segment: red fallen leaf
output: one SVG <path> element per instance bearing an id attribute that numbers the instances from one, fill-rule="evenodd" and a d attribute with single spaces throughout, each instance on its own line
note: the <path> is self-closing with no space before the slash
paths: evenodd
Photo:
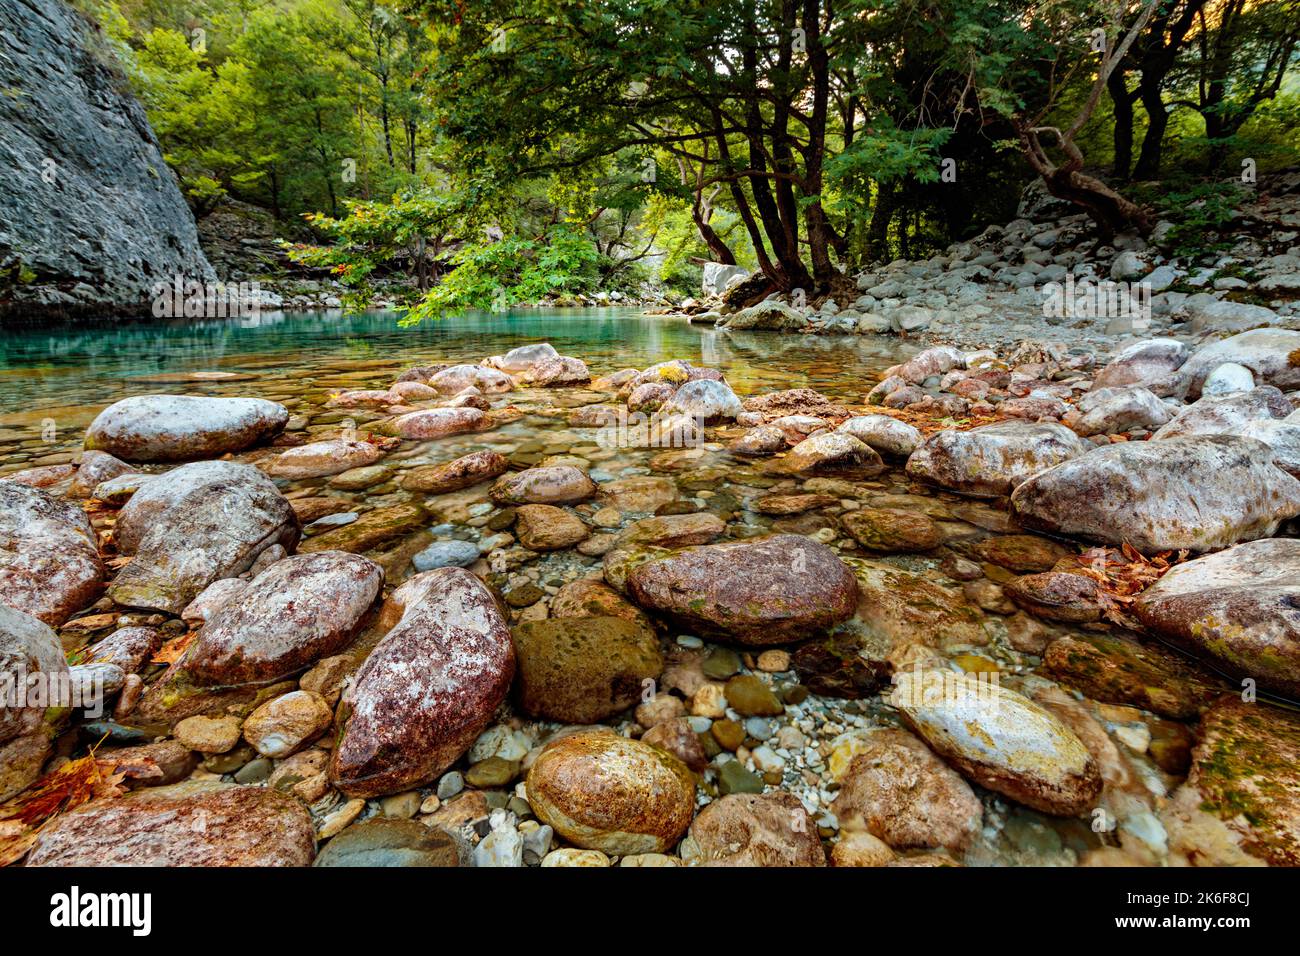
<path id="1" fill-rule="evenodd" d="M 151 658 L 151 663 L 172 665 L 179 659 L 192 641 L 197 631 L 190 631 L 185 634 L 181 635 L 166 642 Z"/>
<path id="2" fill-rule="evenodd" d="M 30 850 L 42 828 L 57 816 L 97 798 L 117 796 L 126 791 L 120 784 L 126 774 L 119 772 L 115 761 L 96 758 L 93 753 L 89 756 L 70 761 L 39 780 L 30 788 L 0 807 L 0 866 L 8 866 L 18 861 Z"/>

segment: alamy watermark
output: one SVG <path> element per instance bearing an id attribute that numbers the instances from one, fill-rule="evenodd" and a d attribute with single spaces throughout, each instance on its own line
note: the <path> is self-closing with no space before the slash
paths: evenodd
<path id="1" fill-rule="evenodd" d="M 104 714 L 105 683 L 102 675 L 91 669 L 91 673 L 74 676 L 69 672 L 51 673 L 40 671 L 29 674 L 24 666 L 20 665 L 13 670 L 0 675 L 0 702 L 8 709 L 83 708 L 87 716 L 97 718 Z"/>
<path id="2" fill-rule="evenodd" d="M 157 282 L 152 288 L 152 314 L 159 318 L 249 318 L 259 315 L 262 304 L 262 289 L 257 281 L 233 283 L 212 283 L 189 279 L 182 275 L 175 275 L 170 282 Z"/>
<path id="3" fill-rule="evenodd" d="M 1119 282 L 1107 280 L 1096 282 L 1086 279 L 1077 282 L 1072 275 L 1066 277 L 1063 283 L 1057 282 L 1048 283 L 1042 287 L 1043 317 L 1062 319 L 1091 318 L 1130 319 L 1134 331 L 1149 328 L 1152 318 L 1152 287 L 1148 282 Z"/>
<path id="4" fill-rule="evenodd" d="M 692 448 L 701 446 L 705 440 L 705 422 L 702 417 L 677 413 L 661 414 L 657 412 L 649 414 L 618 409 L 612 410 L 602 422 L 596 436 L 596 443 L 603 448 Z"/>

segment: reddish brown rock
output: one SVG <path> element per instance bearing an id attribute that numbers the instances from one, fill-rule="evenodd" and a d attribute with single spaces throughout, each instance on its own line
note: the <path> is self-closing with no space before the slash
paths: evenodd
<path id="1" fill-rule="evenodd" d="M 178 785 L 138 791 L 123 797 L 96 801 L 61 816 L 43 830 L 27 860 L 27 866 L 308 866 L 314 857 L 314 829 L 307 808 L 291 795 L 260 787 L 184 783 Z"/>
<path id="2" fill-rule="evenodd" d="M 45 722 L 47 707 L 67 706 L 67 702 L 49 701 L 48 691 L 68 684 L 69 671 L 59 639 L 52 629 L 28 614 L 0 605 L 0 766 L 0 802 L 26 788 L 39 777 L 43 763 L 50 753 L 51 736 Z M 45 690 L 47 696 L 16 699 L 16 691 L 25 686 L 38 692 Z"/>
<path id="3" fill-rule="evenodd" d="M 364 615 L 377 598 L 384 576 L 379 566 L 365 557 L 339 552 L 325 552 L 287 557 L 262 572 L 235 598 L 220 608 L 197 636 L 182 659 L 181 666 L 195 684 L 224 686 L 274 681 L 303 669 L 319 658 L 336 653 L 351 641 Z"/>
<path id="4" fill-rule="evenodd" d="M 682 852 L 704 866 L 778 867 L 820 867 L 826 865 L 825 855 L 815 825 L 798 799 L 791 793 L 779 791 L 766 794 L 729 794 L 713 802 L 702 810 L 691 825 L 689 838 Z"/>
<path id="5" fill-rule="evenodd" d="M 868 734 L 840 780 L 840 790 L 831 808 L 843 830 L 863 829 L 896 849 L 940 847 L 959 851 L 965 849 L 979 831 L 984 808 L 967 783 L 914 736 L 899 729 L 880 729 Z"/>
<path id="6" fill-rule="evenodd" d="M 506 697 L 516 668 L 510 633 L 490 592 L 470 572 L 457 568 L 442 568 L 416 575 L 391 594 L 383 616 L 397 622 L 360 667 L 340 706 L 341 737 L 330 766 L 331 781 L 350 797 L 368 797 L 410 789 L 433 780 L 463 754 L 491 721 L 494 711 Z"/>
<path id="7" fill-rule="evenodd" d="M 95 600 L 102 584 L 103 571 L 96 543 L 97 539 L 85 512 L 79 506 L 54 497 L 41 490 L 14 482 L 0 482 L 0 605 L 12 607 L 55 627 Z"/>
<path id="8" fill-rule="evenodd" d="M 420 467 L 407 472 L 402 481 L 402 485 L 406 490 L 435 494 L 439 494 L 468 488 L 483 481 L 498 477 L 507 471 L 509 463 L 505 456 L 491 451 L 479 451 L 442 464 Z"/>
<path id="9" fill-rule="evenodd" d="M 698 547 L 639 565 L 626 577 L 630 594 L 641 607 L 670 616 L 685 628 L 751 645 L 777 644 L 811 637 L 854 615 L 859 591 L 853 574 L 828 547 L 800 535 L 777 535 L 766 538 Z"/>
<path id="10" fill-rule="evenodd" d="M 393 423 L 394 432 L 399 437 L 410 440 L 428 440 L 475 431 L 488 427 L 489 420 L 483 411 L 470 407 L 428 409 L 409 413 L 398 417 Z"/>

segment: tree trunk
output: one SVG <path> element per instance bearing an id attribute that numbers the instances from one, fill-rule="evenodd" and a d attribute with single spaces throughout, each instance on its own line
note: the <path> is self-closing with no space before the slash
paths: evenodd
<path id="1" fill-rule="evenodd" d="M 1108 79 L 1107 86 L 1112 101 L 1115 120 L 1113 139 L 1114 158 L 1113 163 L 1113 173 L 1119 180 L 1127 180 L 1132 163 L 1132 154 L 1134 139 L 1134 94 L 1127 89 L 1126 74 L 1117 68 Z"/>
<path id="2" fill-rule="evenodd" d="M 888 229 L 897 205 L 897 189 L 892 183 L 877 183 L 877 196 L 867 233 L 866 258 L 868 262 L 885 260 L 889 257 L 888 236 Z"/>

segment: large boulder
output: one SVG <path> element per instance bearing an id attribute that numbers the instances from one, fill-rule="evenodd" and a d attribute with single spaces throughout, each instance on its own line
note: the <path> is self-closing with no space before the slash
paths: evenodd
<path id="1" fill-rule="evenodd" d="M 1155 338 L 1135 342 L 1120 350 L 1104 368 L 1094 376 L 1092 387 L 1093 391 L 1128 386 L 1144 386 L 1161 397 L 1174 394 L 1179 388 L 1179 371 L 1187 360 L 1189 352 L 1187 346 L 1178 340 L 1167 338 Z"/>
<path id="2" fill-rule="evenodd" d="M 1203 346 L 1191 355 L 1179 371 L 1188 395 L 1194 398 L 1200 395 L 1206 377 L 1224 363 L 1234 363 L 1250 370 L 1257 384 L 1269 384 L 1286 391 L 1300 387 L 1300 363 L 1295 357 L 1300 347 L 1300 331 L 1272 328 L 1261 328 L 1241 333 Z"/>
<path id="3" fill-rule="evenodd" d="M 398 621 L 364 661 L 343 699 L 340 712 L 341 735 L 330 765 L 330 779 L 342 791 L 352 797 L 369 797 L 406 790 L 428 783 L 457 761 L 490 723 L 494 712 L 506 697 L 515 671 L 515 658 L 509 630 L 491 593 L 468 570 L 443 567 L 414 576 L 393 592 L 384 613 Z"/>
<path id="4" fill-rule="evenodd" d="M 1067 427 L 1058 424 L 1007 421 L 961 431 L 951 430 L 935 433 L 925 440 L 908 459 L 906 469 L 908 474 L 953 491 L 977 497 L 995 497 L 1007 495 L 1027 479 L 1056 465 L 1085 454 L 1092 446 Z"/>
<path id="5" fill-rule="evenodd" d="M 859 594 L 853 573 L 828 547 L 801 535 L 777 535 L 765 538 L 697 547 L 638 565 L 627 576 L 627 587 L 633 599 L 645 609 L 667 615 L 684 628 L 753 646 L 776 644 L 807 638 L 853 616 Z"/>
<path id="6" fill-rule="evenodd" d="M 685 383 L 677 390 L 661 409 L 663 415 L 680 414 L 695 418 L 703 422 L 715 422 L 733 419 L 743 410 L 740 400 L 725 382 L 706 379 L 699 379 Z"/>
<path id="7" fill-rule="evenodd" d="M 643 624 L 614 616 L 581 616 L 522 623 L 513 632 L 517 664 L 516 695 L 521 709 L 527 714 L 564 723 L 589 724 L 611 717 L 639 702 L 647 684 L 652 684 L 661 674 L 664 664 L 656 634 Z"/>
<path id="8" fill-rule="evenodd" d="M 51 748 L 51 736 L 45 725 L 46 708 L 68 705 L 49 698 L 49 690 L 67 685 L 69 670 L 61 643 L 52 629 L 28 614 L 0 605 L 0 686 L 5 690 L 0 696 L 0 802 L 24 789 L 37 779 Z M 25 692 L 21 699 L 16 692 Z"/>
<path id="9" fill-rule="evenodd" d="M 96 417 L 88 428 L 85 439 L 85 448 L 105 451 L 123 460 L 135 462 L 167 462 L 208 458 L 242 450 L 274 436 L 283 430 L 289 419 L 288 409 L 278 403 L 255 398 L 217 398 L 175 395 L 146 395 L 124 399 L 109 406 Z"/>
<path id="10" fill-rule="evenodd" d="M 919 430 L 907 423 L 883 414 L 854 416 L 840 424 L 837 430 L 851 435 L 871 447 L 879 454 L 905 458 L 911 455 L 922 442 L 923 437 Z"/>
<path id="11" fill-rule="evenodd" d="M 675 844 L 691 823 L 694 807 L 695 781 L 687 767 L 666 751 L 604 731 L 586 731 L 559 737 L 545 746 L 529 770 L 526 782 L 527 799 L 537 817 L 573 845 L 619 855 L 663 852 Z"/>
<path id="12" fill-rule="evenodd" d="M 521 380 L 528 384 L 541 387 L 561 387 L 582 385 L 588 383 L 591 378 L 589 369 L 584 362 L 576 357 L 558 355 L 535 364 L 521 376 Z"/>
<path id="13" fill-rule="evenodd" d="M 735 331 L 746 330 L 795 331 L 805 328 L 809 323 L 807 315 L 778 301 L 768 300 L 723 317 L 716 322 L 717 327 Z"/>
<path id="14" fill-rule="evenodd" d="M 1185 787 L 1176 793 L 1173 804 L 1162 818 L 1175 843 L 1211 865 L 1221 862 L 1244 863 L 1262 861 L 1273 866 L 1300 866 L 1300 719 L 1294 711 L 1259 702 L 1245 703 L 1237 696 L 1225 696 L 1203 716 Z M 1176 817 L 1185 815 L 1192 820 L 1185 837 Z"/>
<path id="15" fill-rule="evenodd" d="M 1300 539 L 1266 539 L 1245 543 L 1174 567 L 1138 597 L 1133 609 L 1145 626 L 1162 637 L 1211 662 L 1236 679 L 1251 678 L 1263 689 L 1300 698 Z"/>
<path id="16" fill-rule="evenodd" d="M 291 556 L 275 563 L 255 577 L 236 597 L 219 607 L 186 651 L 180 665 L 195 684 L 223 686 L 271 682 L 298 672 L 321 657 L 332 655 L 347 645 L 379 593 L 384 575 L 379 565 L 359 555 L 330 551 Z"/>
<path id="17" fill-rule="evenodd" d="M 221 460 L 183 465 L 142 485 L 120 513 L 114 535 L 119 552 L 135 558 L 120 571 L 108 593 L 118 604 L 179 614 L 198 594 L 219 578 L 235 577 L 247 570 L 262 552 L 276 543 L 291 551 L 300 535 L 296 513 L 267 476 L 251 466 Z"/>
<path id="18" fill-rule="evenodd" d="M 712 262 L 705 262 L 702 267 L 702 289 L 705 294 L 717 296 L 722 294 L 733 284 L 742 281 L 748 277 L 750 273 L 748 269 L 737 265 Z"/>
<path id="19" fill-rule="evenodd" d="M 41 490 L 13 482 L 0 482 L 0 605 L 17 609 L 55 626 L 64 623 L 71 615 L 94 601 L 102 584 L 103 570 L 96 543 L 97 538 L 84 510 L 80 506 L 52 496 Z"/>
<path id="20" fill-rule="evenodd" d="M 314 829 L 310 813 L 301 801 L 276 789 L 205 782 L 180 784 L 136 791 L 123 797 L 97 800 L 59 817 L 42 830 L 27 860 L 27 866 L 187 866 L 232 866 L 251 867 L 311 865 L 315 850 Z"/>
<path id="21" fill-rule="evenodd" d="M 1219 397 L 1205 396 L 1181 410 L 1152 436 L 1155 441 L 1193 435 L 1238 435 L 1245 424 L 1257 421 L 1286 418 L 1293 410 L 1291 404 L 1277 388 L 1270 386 L 1260 386 L 1248 391 Z"/>
<path id="22" fill-rule="evenodd" d="M 1082 416 L 1073 426 L 1080 435 L 1087 436 L 1126 432 L 1136 429 L 1156 429 L 1166 424 L 1174 416 L 1169 407 L 1148 389 L 1142 386 L 1126 386 L 1094 390 L 1083 396 L 1076 405 Z"/>
<path id="23" fill-rule="evenodd" d="M 862 478 L 871 477 L 881 473 L 885 467 L 879 455 L 874 449 L 847 432 L 834 431 L 813 435 L 796 444 L 781 463 L 788 471 L 802 475 Z"/>
<path id="24" fill-rule="evenodd" d="M 895 676 L 895 688 L 890 700 L 910 727 L 959 772 L 983 786 L 1044 813 L 1075 817 L 1093 810 L 1104 786 L 1097 762 L 1078 737 L 1060 719 L 1027 698 L 995 682 L 976 680 L 975 676 L 935 670 L 902 672 Z"/>
<path id="25" fill-rule="evenodd" d="M 519 347 L 507 351 L 504 355 L 492 356 L 484 361 L 483 365 L 514 374 L 526 372 L 540 363 L 559 357 L 557 350 L 551 344 L 543 342 Z"/>
<path id="26" fill-rule="evenodd" d="M 1114 444 L 1045 471 L 1022 484 L 1012 496 L 1012 509 L 1019 522 L 1027 528 L 1118 546 L 1127 543 L 1147 554 L 1172 549 L 1206 551 L 1274 534 L 1280 522 L 1300 513 L 1300 481 L 1273 465 L 1271 450 L 1261 442 L 1222 434 Z"/>

